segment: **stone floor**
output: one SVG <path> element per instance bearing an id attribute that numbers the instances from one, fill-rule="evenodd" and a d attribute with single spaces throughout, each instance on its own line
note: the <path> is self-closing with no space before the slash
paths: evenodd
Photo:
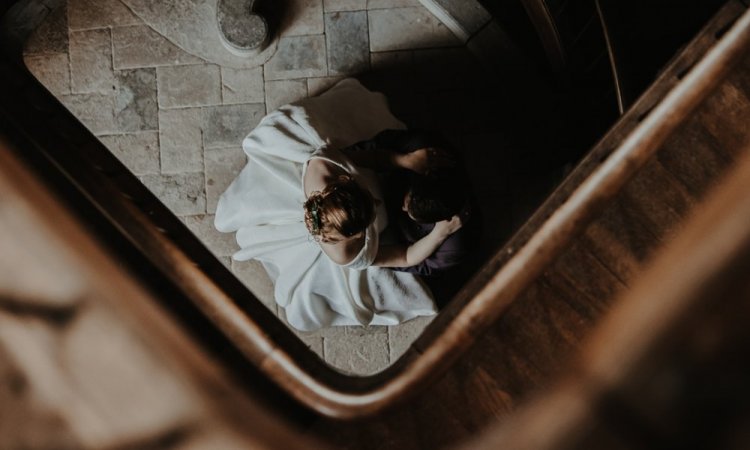
<path id="1" fill-rule="evenodd" d="M 218 233 L 212 226 L 218 197 L 247 162 L 239 143 L 265 114 L 284 104 L 320 93 L 344 76 L 358 76 L 367 86 L 387 93 L 394 113 L 411 126 L 440 131 L 463 152 L 483 213 L 485 236 L 479 261 L 493 252 L 525 218 L 551 186 L 550 175 L 529 165 L 534 160 L 530 135 L 516 125 L 521 118 L 534 118 L 533 102 L 525 101 L 518 85 L 507 84 L 502 75 L 488 73 L 457 38 L 417 0 L 286 0 L 275 51 L 268 61 L 253 67 L 236 68 L 208 61 L 182 49 L 146 24 L 148 17 L 141 18 L 126 6 L 127 0 L 68 0 L 67 6 L 52 15 L 26 45 L 26 62 L 31 71 L 205 243 L 261 300 L 284 320 L 283 311 L 274 304 L 270 280 L 258 263 L 231 261 L 230 256 L 237 249 L 233 235 Z M 343 327 L 298 335 L 309 347 L 331 365 L 347 373 L 366 374 L 378 372 L 397 359 L 430 321 L 419 319 L 394 327 Z"/>

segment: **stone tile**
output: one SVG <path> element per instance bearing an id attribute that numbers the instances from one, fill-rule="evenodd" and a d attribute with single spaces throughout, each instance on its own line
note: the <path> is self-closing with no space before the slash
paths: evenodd
<path id="1" fill-rule="evenodd" d="M 399 325 L 388 327 L 390 346 L 389 344 L 390 358 L 391 362 L 395 362 L 411 345 L 422 333 L 425 327 L 433 320 L 435 316 L 429 316 L 425 317 L 419 317 Z"/>
<path id="2" fill-rule="evenodd" d="M 59 96 L 61 101 L 93 134 L 105 134 L 117 132 L 114 117 L 114 100 L 111 95 L 95 94 L 75 94 Z"/>
<path id="3" fill-rule="evenodd" d="M 158 130 L 159 125 L 158 120 L 157 91 L 156 74 L 154 68 L 143 68 L 145 69 L 125 70 L 116 72 L 117 88 L 115 98 L 115 117 L 116 123 L 120 130 L 128 132 L 147 130 Z"/>
<path id="4" fill-rule="evenodd" d="M 66 53 L 68 49 L 69 42 L 68 37 L 68 17 L 65 5 L 55 8 L 32 33 L 24 44 L 24 54 L 33 54 Z"/>
<path id="5" fill-rule="evenodd" d="M 232 260 L 232 270 L 235 275 L 253 294 L 259 300 L 273 312 L 276 314 L 277 310 L 277 305 L 274 298 L 274 286 L 266 271 L 260 262 L 256 260 L 244 261 L 238 261 Z M 234 237 L 233 233 L 228 235 Z"/>
<path id="6" fill-rule="evenodd" d="M 266 82 L 266 107 L 269 112 L 274 110 L 283 105 L 306 98 L 308 96 L 307 85 L 307 80 L 288 80 L 270 81 Z"/>
<path id="7" fill-rule="evenodd" d="M 161 162 L 162 173 L 196 172 L 203 170 L 203 157 L 202 134 L 203 114 L 201 108 L 184 108 L 186 109 L 163 110 L 159 111 Z"/>
<path id="8" fill-rule="evenodd" d="M 70 52 L 71 88 L 73 93 L 91 93 L 112 94 L 115 82 L 112 66 L 112 49 L 109 29 L 95 29 L 97 30 L 75 31 L 70 33 Z"/>
<path id="9" fill-rule="evenodd" d="M 247 163 L 247 158 L 241 147 L 233 148 L 216 149 L 206 152 L 204 156 L 205 160 L 206 186 L 207 208 L 208 213 L 215 213 L 218 200 L 221 195 L 245 166 Z"/>
<path id="10" fill-rule="evenodd" d="M 332 327 L 324 339 L 324 353 L 326 362 L 347 373 L 360 375 L 371 374 L 381 371 L 389 365 L 388 334 L 383 326 L 372 329 L 361 327 Z"/>
<path id="11" fill-rule="evenodd" d="M 136 175 L 156 174 L 160 171 L 159 150 L 159 137 L 157 132 L 152 131 L 138 133 L 115 135 L 104 135 L 99 137 L 103 144 L 124 164 Z"/>
<path id="12" fill-rule="evenodd" d="M 273 57 L 265 64 L 264 69 L 265 80 L 275 80 L 327 76 L 325 36 L 321 35 L 309 36 L 282 37 L 279 41 L 277 50 Z"/>
<path id="13" fill-rule="evenodd" d="M 309 350 L 316 354 L 320 359 L 325 360 L 324 341 L 324 335 L 329 330 L 320 330 L 312 332 L 304 332 L 296 329 L 288 324 L 284 308 L 280 306 L 278 308 L 278 314 L 279 320 L 288 325 L 291 331 L 307 346 Z"/>
<path id="14" fill-rule="evenodd" d="M 450 30 L 441 23 L 423 7 L 408 7 L 401 8 L 372 10 L 368 12 L 370 37 L 370 50 L 374 52 L 381 51 L 452 46 L 461 44 Z"/>
<path id="15" fill-rule="evenodd" d="M 61 53 L 59 54 L 50 54 L 42 56 L 26 56 L 24 59 L 26 65 L 33 75 L 53 94 L 57 96 L 70 93 L 70 77 L 69 58 L 67 53 Z"/>
<path id="16" fill-rule="evenodd" d="M 121 69 L 182 64 L 199 64 L 202 60 L 185 52 L 149 27 L 144 25 L 130 26 L 112 28 L 112 41 L 114 68 Z"/>
<path id="17" fill-rule="evenodd" d="M 403 51 L 374 52 L 370 54 L 371 66 L 373 70 L 382 70 L 386 69 L 412 67 L 414 60 L 414 52 L 408 50 Z"/>
<path id="18" fill-rule="evenodd" d="M 297 337 L 314 353 L 324 360 L 325 355 L 324 352 L 324 340 L 321 336 L 311 335 L 309 336 L 305 334 L 300 332 L 296 332 Z"/>
<path id="19" fill-rule="evenodd" d="M 327 45 L 328 67 L 330 74 L 354 74 L 366 72 L 369 68 L 369 40 L 367 26 L 367 12 L 363 11 L 356 12 L 338 12 L 325 15 Z"/>
<path id="20" fill-rule="evenodd" d="M 250 69 L 234 69 L 223 67 L 221 68 L 222 90 L 222 102 L 225 104 L 248 103 L 261 103 L 265 101 L 265 97 L 263 73 L 262 67 Z"/>
<path id="21" fill-rule="evenodd" d="M 324 0 L 324 8 L 325 12 L 349 11 L 353 11 L 366 10 L 367 6 L 367 0 Z"/>
<path id="22" fill-rule="evenodd" d="M 292 36 L 324 34 L 323 11 L 323 0 L 290 0 L 284 13 L 284 19 L 280 26 L 281 36 Z"/>
<path id="23" fill-rule="evenodd" d="M 367 0 L 367 10 L 382 9 L 394 8 L 407 7 L 419 7 L 422 5 L 419 0 Z"/>
<path id="24" fill-rule="evenodd" d="M 311 97 L 316 96 L 326 91 L 344 78 L 345 77 L 339 76 L 330 76 L 332 77 L 308 78 L 307 81 L 308 96 Z"/>
<path id="25" fill-rule="evenodd" d="M 201 214 L 205 213 L 205 195 L 204 176 L 202 172 L 200 173 L 184 173 L 168 175 L 146 175 L 140 178 L 145 186 L 171 210 L 175 214 L 179 216 L 185 216 Z"/>
<path id="26" fill-rule="evenodd" d="M 185 224 L 216 257 L 225 257 L 230 256 L 236 252 L 239 248 L 234 237 L 234 233 L 223 233 L 218 231 L 214 226 L 214 215 L 198 215 L 185 217 Z"/>
<path id="27" fill-rule="evenodd" d="M 215 65 L 199 64 L 201 65 L 186 65 L 161 67 L 157 68 L 159 107 L 164 108 L 216 105 L 221 103 L 221 76 L 219 67 Z"/>
<path id="28" fill-rule="evenodd" d="M 119 0 L 68 0 L 68 15 L 69 25 L 71 30 L 126 26 L 129 25 L 137 25 L 143 22 L 136 16 Z"/>
<path id="29" fill-rule="evenodd" d="M 238 105 L 228 105 L 205 108 L 204 113 L 203 141 L 205 148 L 228 147 L 235 147 L 239 145 L 247 134 L 254 129 L 265 114 L 265 104 L 240 104 Z"/>

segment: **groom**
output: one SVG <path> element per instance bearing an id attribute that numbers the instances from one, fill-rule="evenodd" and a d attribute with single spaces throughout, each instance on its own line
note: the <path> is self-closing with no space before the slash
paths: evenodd
<path id="1" fill-rule="evenodd" d="M 393 269 L 417 274 L 427 277 L 437 277 L 464 262 L 471 251 L 477 246 L 480 235 L 478 211 L 470 194 L 468 178 L 448 145 L 441 143 L 440 139 L 422 131 L 402 130 L 385 130 L 370 140 L 360 142 L 344 149 L 345 152 L 357 152 L 383 150 L 404 154 L 427 148 L 431 154 L 440 154 L 443 162 L 439 167 L 429 168 L 424 175 L 402 170 L 383 173 L 384 194 L 389 220 L 388 229 L 400 243 L 412 244 L 428 234 L 438 221 L 448 220 L 456 214 L 460 217 L 463 225 L 461 229 L 449 236 L 431 256 L 416 266 Z"/>

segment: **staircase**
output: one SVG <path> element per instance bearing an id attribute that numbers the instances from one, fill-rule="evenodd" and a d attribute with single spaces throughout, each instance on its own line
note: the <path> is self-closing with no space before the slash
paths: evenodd
<path id="1" fill-rule="evenodd" d="M 498 423 L 512 420 L 519 407 L 553 384 L 580 356 L 583 342 L 648 269 L 652 256 L 670 245 L 693 218 L 694 212 L 750 150 L 750 52 L 750 19 L 745 2 L 730 1 L 630 108 L 526 224 L 466 286 L 397 363 L 377 376 L 360 378 L 343 376 L 320 363 L 285 327 L 274 325 L 273 318 L 202 249 L 163 211 L 154 208 L 134 180 L 108 176 L 119 171 L 115 163 L 100 155 L 92 137 L 75 130 L 75 118 L 55 116 L 56 107 L 32 86 L 24 85 L 15 65 L 3 60 L 1 79 L 6 87 L 17 83 L 17 92 L 4 94 L 0 106 L 7 125 L 1 130 L 17 150 L 2 154 L 9 161 L 24 149 L 26 163 L 61 173 L 52 184 L 62 196 L 78 197 L 74 204 L 99 203 L 100 223 L 124 251 L 109 259 L 122 262 L 126 257 L 144 263 L 146 273 L 122 270 L 117 276 L 146 289 L 159 300 L 166 313 L 156 323 L 141 315 L 141 327 L 148 329 L 167 321 L 179 324 L 180 345 L 164 348 L 201 355 L 180 362 L 192 375 L 183 379 L 198 392 L 195 397 L 210 404 L 212 391 L 223 397 L 201 415 L 242 433 L 246 444 L 269 448 L 289 446 L 348 448 L 452 448 Z M 51 125 L 45 136 L 35 135 L 31 120 L 41 120 L 38 111 L 48 112 Z M 98 169 L 70 169 L 69 160 L 89 159 Z M 268 413 L 263 432 L 254 429 L 249 419 Z M 208 360 L 221 363 L 222 370 L 199 371 Z M 637 415 L 628 417 L 635 432 L 644 430 Z M 79 154 L 54 152 L 57 141 Z M 225 399 L 228 391 L 243 399 L 235 404 Z M 169 449 L 169 434 L 154 443 Z M 221 389 L 199 380 L 201 376 L 216 380 Z M 128 297 L 114 301 L 127 311 Z"/>

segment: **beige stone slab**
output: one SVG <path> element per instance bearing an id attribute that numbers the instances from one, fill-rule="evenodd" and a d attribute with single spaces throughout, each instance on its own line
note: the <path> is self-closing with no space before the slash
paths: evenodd
<path id="1" fill-rule="evenodd" d="M 325 359 L 329 364 L 346 373 L 361 375 L 374 374 L 388 367 L 389 363 L 388 334 L 384 327 L 332 327 L 327 332 L 323 342 Z"/>
<path id="2" fill-rule="evenodd" d="M 263 68 L 259 67 L 250 69 L 234 69 L 223 67 L 221 68 L 222 86 L 222 100 L 224 104 L 247 103 L 261 103 L 265 101 L 265 95 L 263 73 Z"/>
<path id="3" fill-rule="evenodd" d="M 323 11 L 323 0 L 289 0 L 284 15 L 284 19 L 279 27 L 281 36 L 292 36 L 324 34 Z"/>
<path id="4" fill-rule="evenodd" d="M 266 96 L 266 107 L 269 112 L 274 110 L 283 105 L 303 99 L 308 96 L 307 85 L 307 81 L 303 79 L 301 80 L 288 80 L 268 81 L 265 88 Z"/>
<path id="5" fill-rule="evenodd" d="M 366 10 L 367 6 L 367 0 L 324 0 L 324 8 L 325 12 L 353 11 Z"/>
<path id="6" fill-rule="evenodd" d="M 69 49 L 71 80 L 71 92 L 76 93 L 94 93 L 107 94 L 112 93 L 115 82 L 112 64 L 112 52 L 110 31 L 106 29 L 95 29 L 97 30 L 74 31 L 69 33 Z"/>
<path id="7" fill-rule="evenodd" d="M 420 0 L 367 0 L 367 10 L 382 9 L 394 8 L 407 7 L 417 7 L 421 6 Z"/>
<path id="8" fill-rule="evenodd" d="M 215 256 L 220 257 L 232 256 L 239 248 L 235 240 L 233 233 L 220 233 L 214 226 L 214 215 L 198 215 L 185 217 L 185 223 L 188 227 Z"/>
<path id="9" fill-rule="evenodd" d="M 115 122 L 114 115 L 114 99 L 112 95 L 96 94 L 75 94 L 71 95 L 64 95 L 59 97 L 62 103 L 94 134 L 110 134 L 118 132 Z"/>
<path id="10" fill-rule="evenodd" d="M 261 103 L 243 104 L 223 105 L 204 108 L 203 137 L 204 148 L 209 149 L 227 147 L 236 147 L 240 145 L 247 134 L 258 124 L 265 114 L 267 108 Z"/>
<path id="11" fill-rule="evenodd" d="M 354 11 L 346 12 L 326 13 L 325 19 L 327 50 L 327 59 L 329 75 L 354 75 L 369 72 L 370 59 L 367 11 Z"/>
<path id="12" fill-rule="evenodd" d="M 212 64 L 199 64 L 197 65 L 184 65 L 157 67 L 158 102 L 161 108 L 189 107 L 221 104 L 221 76 L 219 67 Z"/>
<path id="13" fill-rule="evenodd" d="M 323 338 L 318 336 L 307 336 L 298 332 L 297 335 L 310 350 L 312 352 L 319 356 L 322 360 L 326 360 L 325 359 Z"/>
<path id="14" fill-rule="evenodd" d="M 279 40 L 277 52 L 264 66 L 265 81 L 274 80 L 306 78 L 328 76 L 326 57 L 326 47 L 325 36 L 320 35 L 312 36 L 297 36 L 283 37 Z"/>
<path id="15" fill-rule="evenodd" d="M 98 137 L 102 142 L 121 162 L 127 166 L 130 171 L 137 175 L 156 174 L 160 172 L 159 143 L 159 139 L 158 132 L 147 131 L 143 132 L 114 135 L 103 135 Z"/>
<path id="16" fill-rule="evenodd" d="M 453 46 L 460 45 L 460 41 L 454 36 L 452 32 L 433 15 L 423 7 L 408 7 L 404 8 L 382 9 L 368 11 L 370 39 L 370 50 L 374 52 L 396 50 Z"/>
<path id="17" fill-rule="evenodd" d="M 68 21 L 70 29 L 74 30 L 135 25 L 141 24 L 143 22 L 136 16 L 119 0 L 68 0 Z"/>
<path id="18" fill-rule="evenodd" d="M 114 68 L 119 69 L 185 64 L 198 64 L 204 61 L 185 52 L 149 27 L 145 25 L 129 26 L 112 28 L 112 40 Z"/>
<path id="19" fill-rule="evenodd" d="M 202 131 L 203 116 L 201 108 L 185 108 L 170 110 L 163 109 L 159 111 L 161 168 L 163 173 L 197 172 L 204 169 L 203 160 Z"/>
<path id="20" fill-rule="evenodd" d="M 204 176 L 203 172 L 197 173 L 184 173 L 169 175 L 165 174 L 159 175 L 146 175 L 140 178 L 145 186 L 149 188 L 173 213 L 179 216 L 184 216 L 204 214 L 206 210 Z"/>
<path id="21" fill-rule="evenodd" d="M 133 132 L 159 129 L 158 119 L 157 86 L 156 71 L 152 68 L 139 68 L 141 69 L 123 70 L 115 72 L 116 83 L 115 96 L 115 117 L 117 128 L 123 132 Z"/>
<path id="22" fill-rule="evenodd" d="M 217 258 L 226 268 L 231 270 L 231 257 L 227 256 L 225 257 L 217 257 Z"/>
<path id="23" fill-rule="evenodd" d="M 371 62 L 371 66 L 373 70 L 380 70 L 392 68 L 405 68 L 413 65 L 414 59 L 414 52 L 410 50 L 403 50 L 401 51 L 374 52 L 370 54 Z"/>
<path id="24" fill-rule="evenodd" d="M 308 91 L 308 96 L 313 97 L 321 94 L 329 89 L 344 78 L 346 78 L 342 76 L 329 76 L 331 77 L 309 78 L 307 79 Z"/>
<path id="25" fill-rule="evenodd" d="M 401 356 L 422 333 L 426 327 L 433 320 L 435 316 L 429 316 L 425 317 L 418 317 L 402 324 L 388 327 L 390 346 L 390 359 L 393 363 Z"/>
<path id="26" fill-rule="evenodd" d="M 71 90 L 70 83 L 70 74 L 69 57 L 67 53 L 60 53 L 41 56 L 27 56 L 23 59 L 30 72 L 55 96 L 69 94 Z"/>
<path id="27" fill-rule="evenodd" d="M 228 148 L 216 149 L 204 153 L 205 163 L 207 207 L 208 213 L 215 213 L 218 200 L 221 195 L 237 176 L 247 163 L 247 158 L 241 147 L 232 147 Z"/>
<path id="28" fill-rule="evenodd" d="M 232 260 L 232 270 L 235 275 L 252 293 L 259 300 L 275 314 L 277 313 L 277 305 L 274 298 L 274 286 L 266 271 L 258 260 L 242 261 L 238 261 Z M 229 235 L 234 236 L 234 234 Z"/>

